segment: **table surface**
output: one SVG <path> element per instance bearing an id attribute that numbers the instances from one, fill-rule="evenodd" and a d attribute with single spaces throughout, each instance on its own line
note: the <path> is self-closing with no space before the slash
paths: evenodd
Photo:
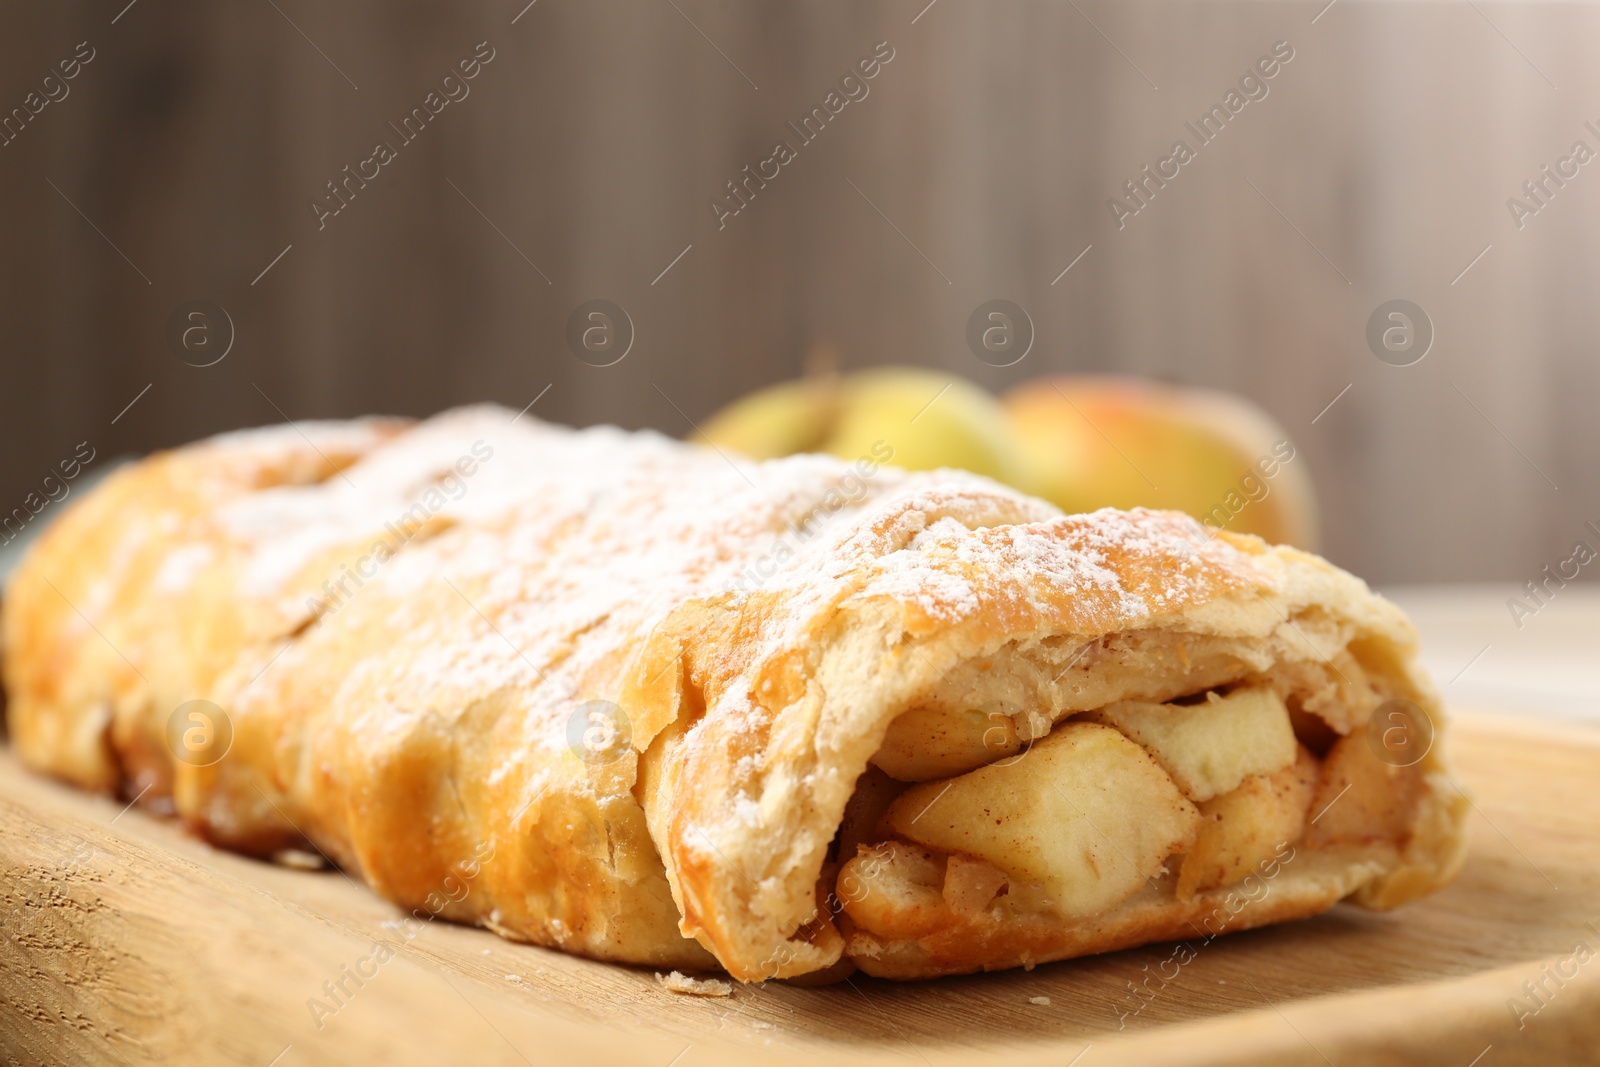
<path id="1" fill-rule="evenodd" d="M 1189 944 L 1194 956 L 1173 973 L 1174 945 L 1158 945 L 1022 970 L 912 984 L 855 978 L 835 987 L 739 986 L 727 1000 L 665 993 L 649 970 L 595 963 L 442 922 L 403 927 L 396 909 L 338 873 L 288 870 L 209 848 L 167 820 L 30 775 L 0 750 L 0 1063 L 273 1065 L 621 1063 L 660 1067 L 834 1064 L 1027 1067 L 1224 1064 L 1497 1067 L 1591 1062 L 1600 1018 L 1600 964 L 1574 958 L 1575 944 L 1600 945 L 1600 812 L 1592 793 L 1600 774 L 1600 727 L 1461 713 L 1448 737 L 1460 786 L 1472 800 L 1468 861 L 1456 883 L 1434 896 L 1387 914 L 1341 905 L 1321 917 Z M 1528 982 L 1546 982 L 1544 997 L 1530 1000 Z"/>
<path id="2" fill-rule="evenodd" d="M 1044 1064 L 1161 1063 L 1447 1064 L 1453 1067 L 1580 1062 L 1600 1039 L 1600 963 L 1583 968 L 1519 1028 L 1507 1007 L 1550 964 L 1567 963 L 1577 940 L 1600 946 L 1600 804 L 1600 699 L 1600 591 L 1569 586 L 1518 628 L 1505 602 L 1515 588 L 1488 585 L 1385 589 L 1418 623 L 1427 664 L 1457 715 L 1452 741 L 1463 787 L 1474 797 L 1469 863 L 1457 883 L 1436 896 L 1385 916 L 1341 906 L 1321 918 L 1233 936 L 1208 951 L 1123 1032 L 1114 1021 L 1128 984 L 1167 956 L 1171 946 L 1155 946 L 1037 969 L 911 985 L 857 979 L 858 988 L 741 987 L 725 1002 L 664 994 L 649 971 L 591 963 L 443 923 L 400 945 L 392 907 L 336 874 L 290 871 L 211 849 L 168 822 L 30 775 L 0 753 L 0 1062 L 224 1063 L 255 1067 L 351 1062 L 454 1063 L 628 1062 L 656 1065 L 847 1062 Z M 399 952 L 338 1016 L 319 1027 L 308 1007 L 324 983 L 386 941 Z"/>
<path id="3" fill-rule="evenodd" d="M 1407 611 L 1422 634 L 1422 657 L 1451 707 L 1483 708 L 1509 714 L 1600 722 L 1600 584 L 1571 584 L 1552 593 L 1543 606 L 1535 606 L 1519 586 L 1506 583 L 1395 587 L 1379 590 Z M 1521 626 L 1507 603 L 1513 597 L 1538 610 L 1521 618 Z"/>

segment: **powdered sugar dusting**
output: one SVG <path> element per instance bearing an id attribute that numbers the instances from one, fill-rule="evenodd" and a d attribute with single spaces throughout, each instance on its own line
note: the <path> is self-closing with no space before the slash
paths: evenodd
<path id="1" fill-rule="evenodd" d="M 864 458 L 853 464 L 813 455 L 734 467 L 714 450 L 605 427 L 574 432 L 488 406 L 446 413 L 392 436 L 334 479 L 259 490 L 224 506 L 219 520 L 240 555 L 239 595 L 285 606 L 317 599 L 321 618 L 273 669 L 292 679 L 323 642 L 343 642 L 340 661 L 350 665 L 350 634 L 383 634 L 382 643 L 358 653 L 330 699 L 358 704 L 362 730 L 402 734 L 415 717 L 515 690 L 532 744 L 564 746 L 564 716 L 582 700 L 615 698 L 621 670 L 617 655 L 686 601 L 711 598 L 732 607 L 755 595 L 783 603 L 763 641 L 774 650 L 802 641 L 819 614 L 842 604 L 877 600 L 941 627 L 976 619 L 993 603 L 1058 616 L 1067 631 L 1110 613 L 1133 625 L 1192 598 L 1211 570 L 1242 567 L 1240 551 L 1224 542 L 1205 542 L 1199 524 L 1168 513 L 1103 511 L 1074 517 L 983 478 L 949 471 L 911 475 Z M 1160 579 L 1129 586 L 1130 559 L 1160 563 Z M 183 578 L 182 547 L 162 571 L 171 584 Z M 525 756 L 508 751 L 496 777 Z"/>

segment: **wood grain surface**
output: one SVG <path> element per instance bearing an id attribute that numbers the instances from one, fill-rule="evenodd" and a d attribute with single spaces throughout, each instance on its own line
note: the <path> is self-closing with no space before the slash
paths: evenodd
<path id="1" fill-rule="evenodd" d="M 649 971 L 593 963 L 437 921 L 406 929 L 399 912 L 338 872 L 289 870 L 214 850 L 146 812 L 40 779 L 0 754 L 0 1051 L 4 1063 L 298 1065 L 348 1063 L 619 1063 L 653 1065 L 840 1062 L 1057 1064 L 1194 1063 L 1507 1065 L 1593 1062 L 1600 1029 L 1600 895 L 1600 729 L 1462 714 L 1450 740 L 1473 805 L 1471 856 L 1458 883 L 1436 897 L 1388 915 L 1341 907 L 1316 919 L 1197 945 L 1195 959 L 1140 998 L 1129 992 L 1173 955 L 1166 945 L 1021 971 L 903 985 L 862 978 L 828 988 L 740 987 L 726 1000 L 668 994 Z M 343 981 L 347 993 L 331 999 L 323 984 Z M 338 1010 L 317 1017 L 312 998 Z"/>

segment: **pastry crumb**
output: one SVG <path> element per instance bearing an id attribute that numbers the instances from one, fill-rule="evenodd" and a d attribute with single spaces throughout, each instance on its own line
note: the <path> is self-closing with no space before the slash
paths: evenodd
<path id="1" fill-rule="evenodd" d="M 718 997 L 728 997 L 732 995 L 733 989 L 731 982 L 718 979 L 699 979 L 687 976 L 676 970 L 664 974 L 657 972 L 655 976 L 657 982 L 670 992 L 686 995 Z"/>
<path id="2" fill-rule="evenodd" d="M 271 860 L 274 864 L 292 869 L 312 871 L 320 870 L 327 866 L 326 862 L 323 857 L 315 853 L 295 848 L 286 848 L 274 852 L 271 856 Z"/>
<path id="3" fill-rule="evenodd" d="M 508 974 L 504 977 L 509 981 L 515 983 L 520 983 L 524 980 L 519 974 Z"/>
<path id="4" fill-rule="evenodd" d="M 1033 1005 L 1044 1006 L 1049 1006 L 1051 1002 L 1050 998 L 1046 996 L 1034 996 L 1029 998 L 1029 1003 Z"/>

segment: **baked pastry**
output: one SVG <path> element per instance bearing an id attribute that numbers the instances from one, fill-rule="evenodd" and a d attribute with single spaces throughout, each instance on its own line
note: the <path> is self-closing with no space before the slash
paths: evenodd
<path id="1" fill-rule="evenodd" d="M 1178 513 L 1109 510 L 1073 516 L 984 479 L 951 471 L 911 475 L 890 467 L 892 441 L 852 465 L 817 455 L 754 464 L 650 434 L 560 428 L 475 407 L 416 423 L 307 424 L 227 435 L 132 464 L 67 511 L 26 557 L 3 600 L 10 735 L 24 762 L 73 781 L 171 809 L 212 842 L 257 854 L 313 847 L 422 919 L 440 916 L 593 957 L 760 979 L 849 973 L 911 978 L 1022 965 L 1313 915 L 1344 899 L 1389 908 L 1444 886 L 1462 864 L 1464 800 L 1445 776 L 1439 697 L 1415 661 L 1415 634 L 1399 610 L 1317 556 L 1206 528 Z"/>

